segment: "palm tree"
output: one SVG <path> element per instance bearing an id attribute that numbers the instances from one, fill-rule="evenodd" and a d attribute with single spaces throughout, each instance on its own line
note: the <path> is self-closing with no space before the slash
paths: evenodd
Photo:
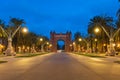
<path id="1" fill-rule="evenodd" d="M 20 26 L 23 24 L 25 24 L 25 21 L 23 19 L 15 18 L 11 18 L 9 24 L 10 24 L 8 28 L 12 28 L 10 30 L 14 31 Z M 20 29 L 16 34 L 13 39 L 13 44 L 15 47 L 15 51 L 17 51 L 18 43 L 20 40 L 20 32 L 21 34 Z"/>
<path id="2" fill-rule="evenodd" d="M 2 42 L 0 44 L 5 45 L 6 45 L 7 42 L 5 33 L 1 30 L 3 29 L 0 29 L 0 39 Z M 0 27 L 5 28 L 5 24 L 3 20 L 0 20 Z M 3 50 L 3 49 L 2 48 L 2 50 Z"/>
<path id="3" fill-rule="evenodd" d="M 104 31 L 101 31 L 101 34 L 98 35 L 96 35 L 96 33 L 94 32 L 94 30 L 96 26 L 101 26 L 102 25 L 106 29 L 108 33 L 109 32 L 110 35 L 110 30 L 111 30 L 111 28 L 114 28 L 111 25 L 113 21 L 112 17 L 109 17 L 109 16 L 95 16 L 95 17 L 93 17 L 92 19 L 91 18 L 89 24 L 88 24 L 88 32 L 90 35 L 91 36 L 91 48 L 93 53 L 93 44 L 92 43 L 93 43 L 93 40 L 92 39 L 93 39 L 93 37 L 99 36 L 98 38 L 100 39 L 103 46 L 103 43 L 105 43 L 106 42 L 107 43 L 109 40 L 108 38 L 106 38 L 107 36 Z M 102 51 L 103 51 L 103 47 L 102 47 Z M 100 25 L 97 24 L 100 24 Z M 98 27 L 101 28 L 101 27 Z M 101 29 L 101 30 L 103 30 Z M 104 41 L 106 41 L 104 42 Z"/>
<path id="4" fill-rule="evenodd" d="M 15 18 L 11 18 L 10 20 L 10 24 L 15 27 L 17 27 L 23 24 L 25 24 L 25 21 L 23 19 Z"/>
<path id="5" fill-rule="evenodd" d="M 120 27 L 120 8 L 119 8 L 116 14 L 117 18 L 116 25 L 118 30 Z M 120 33 L 119 31 L 118 34 L 116 36 L 116 41 L 117 43 L 120 42 L 120 35 L 119 37 Z M 120 0 L 118 0 L 119 1 L 120 3 Z"/>
<path id="6" fill-rule="evenodd" d="M 12 45 L 12 41 L 15 35 L 19 30 L 21 28 L 20 24 L 22 24 L 20 23 L 24 21 L 23 20 L 16 18 L 11 18 L 9 25 L 8 25 L 4 28 L 0 27 L 1 29 L 7 37 L 8 41 L 8 45 L 6 50 L 3 52 L 7 55 L 15 55 L 16 54 L 13 49 Z M 17 41 L 13 41 L 14 43 Z M 17 22 L 18 22 L 19 23 L 17 23 Z M 17 25 L 17 28 L 16 26 Z M 6 32 L 6 30 L 7 30 L 7 31 Z"/>
<path id="7" fill-rule="evenodd" d="M 120 2 L 120 0 L 117 1 Z"/>
<path id="8" fill-rule="evenodd" d="M 5 26 L 5 24 L 3 20 L 0 20 L 0 26 L 4 28 Z M 1 29 L 0 30 L 0 37 L 5 37 L 5 35 Z"/>

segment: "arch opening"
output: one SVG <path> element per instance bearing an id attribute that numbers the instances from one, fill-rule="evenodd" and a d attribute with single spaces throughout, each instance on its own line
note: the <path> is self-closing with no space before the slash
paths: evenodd
<path id="1" fill-rule="evenodd" d="M 58 40 L 57 43 L 57 51 L 60 52 L 64 51 L 65 49 L 65 41 L 63 40 Z"/>

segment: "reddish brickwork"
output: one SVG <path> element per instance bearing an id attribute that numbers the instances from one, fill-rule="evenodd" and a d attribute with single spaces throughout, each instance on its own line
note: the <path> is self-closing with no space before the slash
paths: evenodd
<path id="1" fill-rule="evenodd" d="M 50 32 L 50 42 L 52 45 L 51 50 L 52 52 L 56 52 L 57 50 L 57 41 L 59 40 L 63 40 L 65 43 L 65 51 L 68 52 L 70 51 L 71 37 L 71 32 L 62 33 Z"/>

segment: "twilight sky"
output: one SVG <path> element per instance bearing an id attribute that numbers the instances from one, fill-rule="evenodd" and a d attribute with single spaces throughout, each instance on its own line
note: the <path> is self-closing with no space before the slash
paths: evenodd
<path id="1" fill-rule="evenodd" d="M 117 9 L 118 11 L 119 5 L 118 0 L 0 0 L 0 19 L 5 20 L 6 22 L 8 21 L 10 16 L 13 17 L 21 18 L 25 20 L 26 24 L 30 31 L 34 32 L 38 34 L 42 34 L 46 36 L 49 36 L 49 32 L 52 30 L 56 31 L 57 32 L 61 32 L 65 33 L 67 31 L 72 31 L 73 34 L 78 31 L 79 31 L 82 33 L 87 33 L 87 26 L 90 19 L 91 18 L 94 16 L 98 15 L 102 15 L 106 14 L 110 16 L 115 17 L 116 15 Z"/>

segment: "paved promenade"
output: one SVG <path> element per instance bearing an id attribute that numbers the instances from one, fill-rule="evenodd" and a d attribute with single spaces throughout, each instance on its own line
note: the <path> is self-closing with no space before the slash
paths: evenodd
<path id="1" fill-rule="evenodd" d="M 50 53 L 52 54 L 47 54 L 39 56 L 28 58 L 15 58 L 11 56 L 9 57 L 0 57 L 2 60 L 6 60 L 9 62 L 1 64 L 0 65 L 0 80 L 120 80 L 120 64 L 116 63 L 113 62 L 116 61 L 120 61 L 120 58 L 113 57 L 105 58 L 92 58 L 79 55 L 68 53 Z"/>

